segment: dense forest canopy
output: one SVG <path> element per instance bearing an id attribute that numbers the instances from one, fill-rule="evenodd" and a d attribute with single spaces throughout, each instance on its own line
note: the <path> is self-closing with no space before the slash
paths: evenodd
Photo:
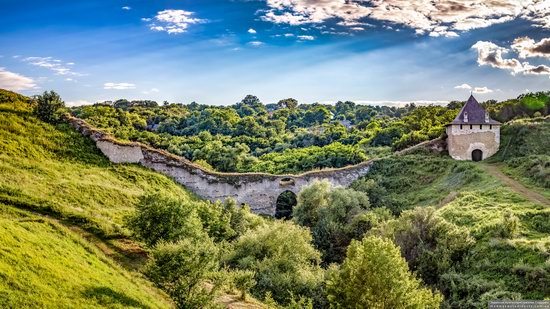
<path id="1" fill-rule="evenodd" d="M 187 104 L 165 102 L 161 105 L 154 101 L 146 100 L 129 101 L 124 99 L 73 108 L 72 113 L 76 116 L 85 119 L 93 125 L 109 132 L 122 139 L 142 142 L 187 158 L 207 168 L 225 172 L 244 172 L 257 171 L 273 173 L 295 173 L 308 170 L 331 167 L 340 167 L 361 162 L 371 157 L 406 148 L 415 144 L 442 136 L 446 124 L 454 118 L 464 103 L 454 101 L 445 106 L 419 106 L 412 103 L 399 107 L 361 105 L 349 101 L 332 104 L 300 104 L 291 98 L 281 100 L 276 104 L 263 104 L 256 96 L 248 95 L 240 102 L 229 106 L 218 106 L 204 105 L 194 102 Z M 550 109 L 550 93 L 538 92 L 502 102 L 490 101 L 483 103 L 494 119 L 504 122 L 519 117 L 534 117 L 548 114 Z"/>

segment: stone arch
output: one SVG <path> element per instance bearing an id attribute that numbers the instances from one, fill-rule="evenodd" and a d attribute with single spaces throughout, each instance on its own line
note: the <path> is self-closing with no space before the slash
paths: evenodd
<path id="1" fill-rule="evenodd" d="M 280 219 L 290 219 L 292 216 L 292 211 L 294 207 L 297 203 L 297 196 L 293 191 L 289 190 L 285 190 L 279 194 L 276 200 L 275 211 L 275 218 Z"/>

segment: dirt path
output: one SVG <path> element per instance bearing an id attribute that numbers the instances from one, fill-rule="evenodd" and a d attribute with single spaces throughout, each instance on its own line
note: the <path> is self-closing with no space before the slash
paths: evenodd
<path id="1" fill-rule="evenodd" d="M 545 206 L 550 207 L 550 200 L 549 200 L 540 194 L 531 190 L 515 180 L 506 175 L 500 170 L 498 165 L 490 164 L 479 164 L 482 168 L 493 176 L 501 180 L 502 182 L 513 190 L 522 195 L 531 201 Z"/>

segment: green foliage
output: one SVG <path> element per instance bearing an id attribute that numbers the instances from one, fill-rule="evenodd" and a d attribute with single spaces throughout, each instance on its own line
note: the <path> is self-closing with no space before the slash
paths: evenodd
<path id="1" fill-rule="evenodd" d="M 160 243 L 152 250 L 150 260 L 146 266 L 145 273 L 149 279 L 168 293 L 174 301 L 178 308 L 203 308 L 207 305 L 211 304 L 215 295 L 216 286 L 209 291 L 207 291 L 205 284 L 215 271 L 217 271 L 219 266 L 219 251 L 212 241 L 208 239 L 195 240 L 195 239 L 186 238 L 173 243 Z"/>
<path id="2" fill-rule="evenodd" d="M 167 308 L 172 307 L 167 297 L 136 273 L 126 270 L 118 263 L 109 258 L 83 237 L 79 236 L 76 230 L 65 227 L 55 220 L 32 214 L 28 211 L 18 210 L 8 205 L 0 204 L 0 287 L 0 308 L 106 308 Z"/>
<path id="3" fill-rule="evenodd" d="M 196 212 L 194 204 L 174 198 L 161 196 L 157 193 L 145 195 L 136 206 L 136 212 L 127 218 L 127 227 L 133 232 L 136 237 L 152 247 L 161 242 L 172 242 L 187 238 L 194 239 L 202 239 L 206 237 L 201 221 Z"/>
<path id="4" fill-rule="evenodd" d="M 400 255 L 399 249 L 390 241 L 375 237 L 369 236 L 360 241 L 353 241 L 348 248 L 347 256 L 340 269 L 332 269 L 327 282 L 327 295 L 331 307 L 338 308 L 439 308 L 442 299 L 440 295 L 422 287 L 421 282 L 410 273 L 406 262 Z"/>
<path id="5" fill-rule="evenodd" d="M 365 214 L 369 207 L 369 200 L 366 194 L 351 189 L 347 189 L 339 187 L 335 188 L 331 188 L 330 183 L 326 180 L 321 182 L 317 181 L 303 188 L 298 197 L 298 203 L 293 212 L 293 218 L 297 223 L 311 228 L 314 243 L 316 248 L 323 253 L 323 263 L 340 262 L 343 260 L 346 249 L 350 242 L 355 231 L 350 227 L 350 223 L 354 221 L 355 217 Z"/>
<path id="6" fill-rule="evenodd" d="M 411 270 L 416 273 L 428 284 L 435 285 L 438 281 L 440 276 L 458 266 L 475 242 L 469 235 L 469 230 L 448 222 L 438 214 L 433 207 L 418 208 L 403 212 L 398 219 L 387 221 L 370 232 L 372 234 L 390 238 L 394 243 L 398 245 Z"/>
<path id="7" fill-rule="evenodd" d="M 34 108 L 34 112 L 39 119 L 46 122 L 51 123 L 56 123 L 60 121 L 61 115 L 61 109 L 64 108 L 65 104 L 61 98 L 56 92 L 52 91 L 46 91 L 41 95 L 35 96 L 33 100 Z"/>
<path id="8" fill-rule="evenodd" d="M 263 299 L 270 293 L 276 302 L 283 304 L 289 304 L 294 296 L 313 297 L 322 279 L 322 271 L 318 265 L 321 256 L 311 245 L 312 238 L 308 230 L 297 226 L 288 221 L 281 221 L 277 220 L 261 226 L 254 230 L 248 231 L 235 242 L 233 248 L 226 258 L 227 264 L 232 268 L 253 271 L 256 284 L 252 291 L 254 295 Z"/>

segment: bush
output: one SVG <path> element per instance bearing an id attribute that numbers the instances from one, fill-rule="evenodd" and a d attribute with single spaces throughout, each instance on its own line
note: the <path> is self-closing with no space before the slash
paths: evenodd
<path id="1" fill-rule="evenodd" d="M 398 245 L 411 270 L 418 273 L 421 278 L 427 283 L 433 285 L 437 283 L 440 276 L 459 264 L 466 255 L 474 242 L 473 238 L 469 236 L 468 230 L 447 221 L 438 214 L 433 207 L 418 207 L 412 210 L 406 211 L 396 220 L 388 221 L 371 231 L 372 234 L 390 238 Z"/>
<path id="2" fill-rule="evenodd" d="M 151 247 L 162 241 L 168 242 L 175 241 L 186 238 L 197 239 L 201 239 L 207 236 L 202 224 L 196 212 L 194 203 L 187 201 L 179 200 L 175 198 L 163 196 L 157 193 L 144 195 L 136 207 L 136 212 L 127 218 L 126 225 L 134 234 L 137 238 L 141 240 Z"/>
<path id="3" fill-rule="evenodd" d="M 165 290 L 171 297 L 176 304 L 178 308 L 202 308 L 207 305 L 212 301 L 219 286 L 215 285 L 210 291 L 207 290 L 206 285 L 207 280 L 213 277 L 214 272 L 218 270 L 219 264 L 219 251 L 210 239 L 203 239 L 200 241 L 189 239 L 183 239 L 173 243 L 160 243 L 153 249 L 150 260 L 146 266 L 145 271 L 146 276 L 159 287 Z"/>
<path id="4" fill-rule="evenodd" d="M 340 308 L 438 308 L 442 300 L 441 295 L 432 293 L 429 289 L 421 287 L 421 282 L 410 273 L 406 262 L 400 255 L 399 249 L 389 240 L 371 236 L 359 241 L 352 241 L 348 249 L 346 258 L 340 269 L 332 268 L 327 283 L 327 296 L 331 307 Z"/>
<path id="5" fill-rule="evenodd" d="M 60 110 L 65 107 L 65 103 L 56 92 L 52 91 L 46 91 L 41 95 L 35 96 L 33 104 L 34 104 L 34 112 L 38 118 L 46 122 L 51 123 L 56 123 L 60 120 L 61 116 Z"/>
<path id="6" fill-rule="evenodd" d="M 226 257 L 226 261 L 230 268 L 253 271 L 255 275 L 256 286 L 252 289 L 252 293 L 263 300 L 270 293 L 279 304 L 289 304 L 294 297 L 313 297 L 322 279 L 322 271 L 318 265 L 320 258 L 319 252 L 315 250 L 311 244 L 311 235 L 307 229 L 299 227 L 288 221 L 274 221 L 247 232 L 235 242 L 232 252 Z"/>

